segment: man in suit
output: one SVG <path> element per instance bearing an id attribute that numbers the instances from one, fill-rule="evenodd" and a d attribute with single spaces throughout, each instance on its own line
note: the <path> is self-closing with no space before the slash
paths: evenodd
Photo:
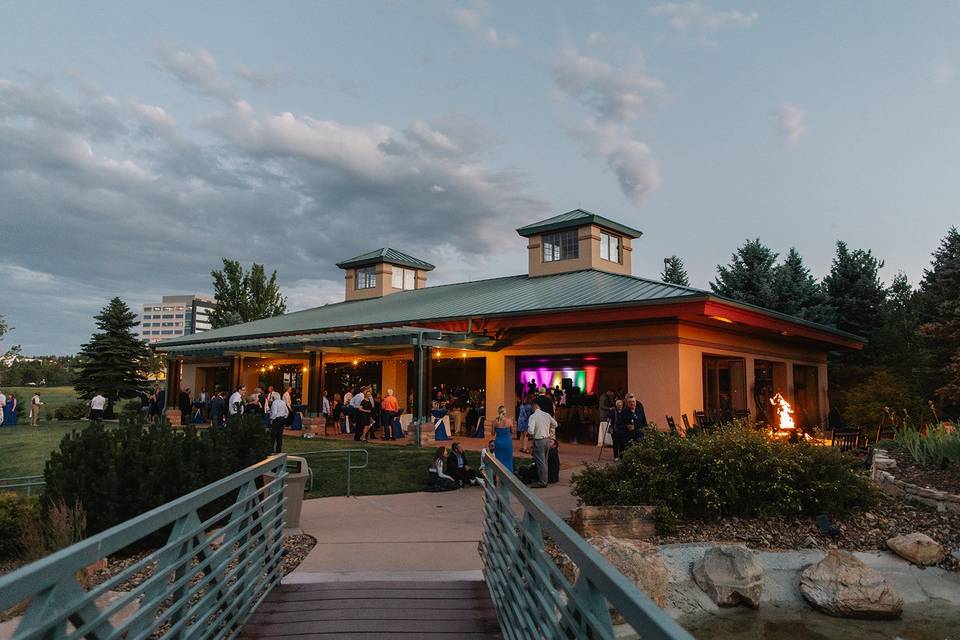
<path id="1" fill-rule="evenodd" d="M 632 442 L 642 438 L 642 432 L 648 425 L 643 406 L 632 393 L 626 395 L 625 405 L 618 417 L 618 421 L 625 434 L 625 446 L 627 446 Z"/>

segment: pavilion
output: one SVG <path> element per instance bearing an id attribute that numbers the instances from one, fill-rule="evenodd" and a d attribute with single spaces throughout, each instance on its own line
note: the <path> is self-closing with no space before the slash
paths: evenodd
<path id="1" fill-rule="evenodd" d="M 514 408 L 521 385 L 531 382 L 575 390 L 588 401 L 608 389 L 632 391 L 643 402 L 648 418 L 663 427 L 666 419 L 700 411 L 764 413 L 768 396 L 778 392 L 792 403 L 803 426 L 825 424 L 829 407 L 827 391 L 827 355 L 832 350 L 863 348 L 863 339 L 840 330 L 690 288 L 632 276 L 631 253 L 642 232 L 580 208 L 517 229 L 527 243 L 527 274 L 427 287 L 431 264 L 388 247 L 337 263 L 345 273 L 345 298 L 343 302 L 163 341 L 154 347 L 166 357 L 168 393 L 188 388 L 292 386 L 300 390 L 309 411 L 318 412 L 323 391 L 340 392 L 347 385 L 372 384 L 379 390 L 394 389 L 403 406 L 412 393 L 414 416 L 429 415 L 429 391 L 439 384 L 483 388 L 487 416 L 495 415 L 498 405 Z"/>

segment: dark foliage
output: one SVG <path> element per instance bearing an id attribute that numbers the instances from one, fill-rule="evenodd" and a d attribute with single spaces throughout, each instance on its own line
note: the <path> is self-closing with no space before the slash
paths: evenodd
<path id="1" fill-rule="evenodd" d="M 23 534 L 29 524 L 38 513 L 38 502 L 36 497 L 31 497 L 9 492 L 0 492 L 0 561 L 16 557 L 21 550 L 21 542 Z"/>
<path id="2" fill-rule="evenodd" d="M 281 294 L 277 281 L 277 274 L 275 270 L 268 279 L 263 265 L 254 262 L 249 272 L 245 272 L 239 261 L 222 258 L 223 269 L 211 271 L 213 282 L 216 305 L 209 315 L 212 328 L 217 328 L 280 315 L 286 312 L 286 298 Z"/>
<path id="3" fill-rule="evenodd" d="M 857 460 L 835 449 L 803 443 L 795 444 L 770 440 L 761 432 L 735 425 L 729 425 L 716 433 L 683 438 L 656 431 L 646 434 L 643 440 L 630 446 L 619 463 L 604 467 L 588 466 L 587 470 L 574 477 L 574 493 L 588 505 L 653 505 L 666 508 L 684 518 L 700 518 L 813 515 L 824 512 L 840 516 L 872 504 L 875 493 L 867 478 L 857 471 Z"/>
<path id="4" fill-rule="evenodd" d="M 925 271 L 920 287 L 919 304 L 920 332 L 928 359 L 923 372 L 924 389 L 927 393 L 936 394 L 951 415 L 960 415 L 960 230 L 952 226 L 934 254 L 931 268 Z"/>
<path id="5" fill-rule="evenodd" d="M 200 431 L 191 426 L 175 431 L 168 423 L 146 424 L 141 413 L 121 415 L 121 427 L 111 430 L 98 423 L 66 436 L 46 464 L 44 475 L 47 484 L 42 504 L 47 507 L 57 501 L 67 504 L 80 503 L 87 511 L 87 535 L 99 532 L 262 460 L 270 451 L 269 437 L 257 416 L 232 418 L 229 424 Z"/>
<path id="6" fill-rule="evenodd" d="M 683 286 L 689 286 L 689 281 L 687 272 L 683 260 L 675 254 L 664 260 L 664 268 L 660 278 L 663 283 L 673 284 Z"/>

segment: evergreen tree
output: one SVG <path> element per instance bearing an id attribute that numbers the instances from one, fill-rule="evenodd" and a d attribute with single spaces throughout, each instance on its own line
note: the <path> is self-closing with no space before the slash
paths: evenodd
<path id="1" fill-rule="evenodd" d="M 870 250 L 855 249 L 851 251 L 845 242 L 838 240 L 836 254 L 832 264 L 830 273 L 824 279 L 823 286 L 827 301 L 833 311 L 836 327 L 842 330 L 869 338 L 871 333 L 882 323 L 882 312 L 886 297 L 886 291 L 879 277 L 879 271 L 883 266 L 883 262 L 872 255 Z"/>
<path id="2" fill-rule="evenodd" d="M 284 314 L 286 310 L 286 299 L 281 293 L 276 281 L 277 277 L 276 271 L 267 279 L 263 265 L 254 262 L 249 272 L 245 272 L 239 261 L 222 258 L 223 269 L 212 271 L 216 305 L 209 315 L 212 328 L 218 328 Z"/>
<path id="3" fill-rule="evenodd" d="M 928 363 L 924 371 L 925 392 L 935 392 L 950 414 L 958 414 L 960 407 L 960 231 L 952 226 L 934 254 L 931 268 L 924 271 L 924 276 L 920 286 L 919 307 L 920 331 Z"/>
<path id="4" fill-rule="evenodd" d="M 773 296 L 772 309 L 804 319 L 825 324 L 832 324 L 834 319 L 830 309 L 825 300 L 820 284 L 814 279 L 796 248 L 791 248 L 783 262 L 775 267 L 773 283 Z"/>
<path id="5" fill-rule="evenodd" d="M 731 263 L 727 266 L 717 265 L 717 280 L 709 284 L 715 294 L 762 307 L 769 308 L 775 303 L 774 286 L 775 263 L 778 255 L 762 243 L 759 239 L 749 240 L 733 254 Z"/>
<path id="6" fill-rule="evenodd" d="M 664 261 L 664 268 L 661 274 L 661 282 L 683 286 L 689 286 L 689 282 L 687 272 L 684 264 L 681 258 L 676 255 L 672 255 Z"/>
<path id="7" fill-rule="evenodd" d="M 135 397 L 149 389 L 148 384 L 142 374 L 145 365 L 151 357 L 151 352 L 144 341 L 139 338 L 133 329 L 139 325 L 136 316 L 120 298 L 114 297 L 95 318 L 100 331 L 93 334 L 89 342 L 83 345 L 78 356 L 78 368 L 75 389 L 82 398 L 89 399 L 99 392 L 109 400 L 108 413 L 115 402 L 121 399 Z"/>

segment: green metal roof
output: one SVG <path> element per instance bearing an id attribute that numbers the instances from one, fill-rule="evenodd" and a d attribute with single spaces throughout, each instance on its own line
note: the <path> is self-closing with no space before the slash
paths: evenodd
<path id="1" fill-rule="evenodd" d="M 437 320 L 518 315 L 532 313 L 671 302 L 683 300 L 721 300 L 745 308 L 752 308 L 768 315 L 837 335 L 862 341 L 860 337 L 828 327 L 776 312 L 728 300 L 701 290 L 625 275 L 589 269 L 539 277 L 522 275 L 436 286 L 390 294 L 382 297 L 338 303 L 163 341 L 153 345 L 161 351 L 170 346 L 267 337 L 288 334 L 413 324 Z"/>
<path id="2" fill-rule="evenodd" d="M 524 237 L 528 237 L 547 232 L 593 224 L 615 231 L 631 238 L 639 238 L 643 232 L 582 209 L 576 209 L 529 225 L 518 228 L 517 233 Z"/>
<path id="3" fill-rule="evenodd" d="M 430 271 L 436 268 L 431 264 L 389 247 L 382 248 L 336 263 L 337 267 L 342 269 L 362 267 L 377 264 L 383 262 L 425 271 Z"/>

